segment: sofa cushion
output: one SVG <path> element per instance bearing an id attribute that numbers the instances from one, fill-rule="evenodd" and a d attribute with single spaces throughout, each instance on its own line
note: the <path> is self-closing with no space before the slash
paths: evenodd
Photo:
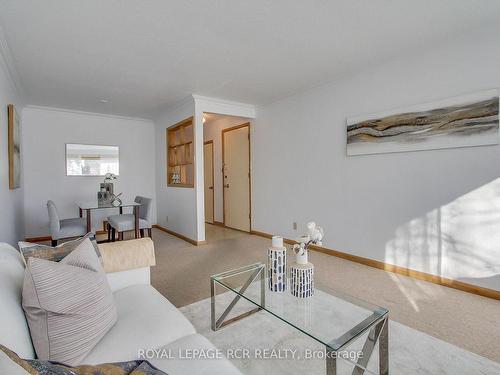
<path id="1" fill-rule="evenodd" d="M 196 350 L 202 350 L 208 355 L 214 355 L 217 350 L 209 340 L 198 334 L 193 334 L 184 337 L 160 348 L 160 351 L 165 350 L 165 353 L 171 353 L 173 358 L 160 359 L 146 358 L 152 365 L 166 372 L 170 375 L 182 375 L 186 374 L 195 375 L 235 375 L 241 373 L 230 361 L 224 358 L 215 358 L 211 359 L 202 357 L 185 359 L 190 354 L 184 351 L 187 349 L 191 351 Z M 180 358 L 179 353 L 183 354 L 184 358 Z"/>
<path id="2" fill-rule="evenodd" d="M 142 268 L 133 269 L 125 271 L 110 273 L 106 274 L 108 282 L 113 293 L 119 290 L 135 285 L 150 285 L 150 267 L 144 267 Z"/>
<path id="3" fill-rule="evenodd" d="M 0 339 L 0 343 L 19 353 L 22 357 L 31 359 L 35 357 L 34 350 L 31 341 L 28 325 L 21 305 L 22 299 L 22 292 L 25 269 L 23 259 L 20 253 L 13 247 L 5 243 L 0 243 L 0 304 L 1 310 Z"/>
<path id="4" fill-rule="evenodd" d="M 135 285 L 120 290 L 114 293 L 115 305 L 118 312 L 118 321 L 81 363 L 91 364 L 139 359 L 139 350 L 145 348 L 157 348 L 174 341 L 184 336 L 196 333 L 195 329 L 187 319 L 172 304 L 150 285 Z"/>
<path id="5" fill-rule="evenodd" d="M 80 362 L 115 323 L 117 314 L 110 288 L 100 262 L 89 239 L 86 239 L 68 255 L 58 263 L 33 257 L 29 258 L 24 280 L 23 297 L 23 305 L 29 325 L 34 347 L 39 359 L 57 361 L 73 366 L 80 364 Z"/>

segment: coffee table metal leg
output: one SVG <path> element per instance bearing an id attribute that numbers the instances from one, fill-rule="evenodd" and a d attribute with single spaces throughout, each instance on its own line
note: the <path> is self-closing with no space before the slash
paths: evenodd
<path id="1" fill-rule="evenodd" d="M 374 325 L 370 330 L 362 349 L 363 356 L 359 358 L 352 372 L 352 375 L 363 375 L 370 359 L 377 342 L 379 342 L 379 375 L 388 375 L 388 315 L 386 317 Z"/>
<path id="2" fill-rule="evenodd" d="M 215 299 L 215 293 L 216 289 L 215 280 L 211 278 L 211 282 L 210 280 L 211 286 L 211 327 L 213 331 L 217 331 L 216 322 Z"/>
<path id="3" fill-rule="evenodd" d="M 261 304 L 265 302 L 265 268 L 261 267 L 252 274 L 251 276 L 240 289 L 238 293 L 233 299 L 218 319 L 216 317 L 215 299 L 216 295 L 216 282 L 214 278 L 211 278 L 211 328 L 215 331 L 225 326 L 252 314 L 261 310 L 263 307 L 257 307 L 249 311 L 227 320 L 225 320 L 238 301 L 240 300 L 242 294 L 244 294 L 248 287 L 256 280 L 259 275 L 261 276 Z"/>
<path id="4" fill-rule="evenodd" d="M 327 347 L 326 350 L 326 374 L 329 375 L 336 375 L 337 373 L 337 367 L 336 352 L 332 350 Z"/>
<path id="5" fill-rule="evenodd" d="M 389 321 L 387 316 L 379 338 L 379 375 L 389 375 Z"/>
<path id="6" fill-rule="evenodd" d="M 266 281 L 265 272 L 264 268 L 262 268 L 260 273 L 261 277 L 261 292 L 260 290 L 261 296 L 261 307 L 264 308 L 265 306 L 265 295 Z"/>

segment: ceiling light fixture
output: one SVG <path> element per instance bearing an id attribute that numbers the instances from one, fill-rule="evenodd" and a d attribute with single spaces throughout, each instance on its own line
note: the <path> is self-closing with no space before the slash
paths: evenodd
<path id="1" fill-rule="evenodd" d="M 100 99 L 99 102 L 103 104 L 109 103 L 109 100 L 107 99 Z"/>

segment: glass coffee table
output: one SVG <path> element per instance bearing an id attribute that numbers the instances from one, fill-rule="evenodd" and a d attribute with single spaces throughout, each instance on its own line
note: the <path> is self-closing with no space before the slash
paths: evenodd
<path id="1" fill-rule="evenodd" d="M 290 292 L 288 286 L 285 292 L 271 292 L 267 285 L 267 272 L 265 263 L 257 263 L 211 276 L 211 328 L 215 331 L 259 311 L 265 311 L 325 346 L 326 370 L 327 375 L 335 375 L 337 371 L 337 359 L 342 357 L 338 354 L 346 350 L 350 345 L 368 333 L 362 348 L 362 354 L 354 361 L 353 375 L 359 375 L 369 372 L 366 368 L 377 343 L 379 344 L 378 373 L 384 375 L 389 374 L 388 339 L 388 310 L 378 306 L 362 301 L 340 292 L 328 288 L 316 287 L 313 297 L 301 299 L 293 296 Z M 219 316 L 216 310 L 217 287 L 221 287 L 226 291 L 230 292 L 235 295 Z M 229 318 L 234 307 L 242 299 L 250 302 L 253 308 L 236 316 Z"/>

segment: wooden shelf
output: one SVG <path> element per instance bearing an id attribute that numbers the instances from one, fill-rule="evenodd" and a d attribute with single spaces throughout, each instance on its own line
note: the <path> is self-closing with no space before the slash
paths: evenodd
<path id="1" fill-rule="evenodd" d="M 175 145 L 171 145 L 168 147 L 172 148 L 176 148 L 180 146 L 190 145 L 192 142 L 193 141 L 188 141 L 188 142 L 176 144 Z"/>
<path id="2" fill-rule="evenodd" d="M 189 165 L 194 164 L 191 162 L 187 162 L 189 163 L 183 163 L 173 164 L 169 164 L 169 167 L 174 167 L 178 166 Z"/>
<path id="3" fill-rule="evenodd" d="M 166 132 L 167 164 L 167 186 L 172 187 L 194 188 L 194 156 L 193 133 L 193 117 L 190 117 L 168 128 Z"/>
<path id="4" fill-rule="evenodd" d="M 188 188 L 194 188 L 194 184 L 180 184 L 172 183 L 167 186 L 171 187 Z"/>

